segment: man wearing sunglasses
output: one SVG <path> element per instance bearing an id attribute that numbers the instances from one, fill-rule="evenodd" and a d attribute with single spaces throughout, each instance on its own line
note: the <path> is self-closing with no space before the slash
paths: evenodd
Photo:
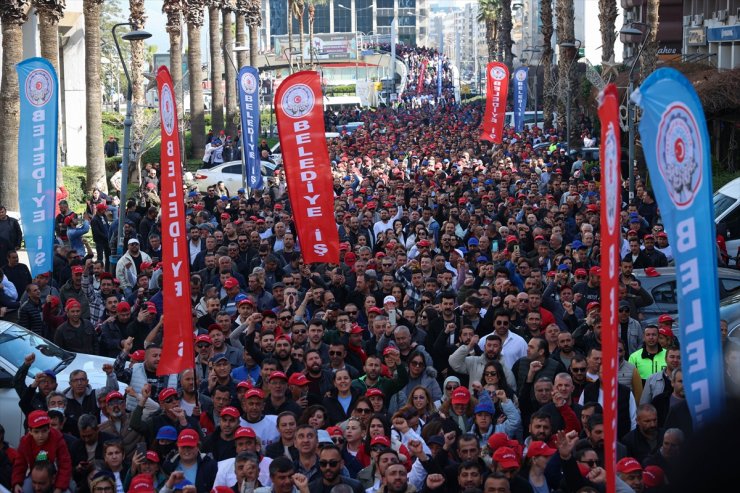
<path id="1" fill-rule="evenodd" d="M 344 466 L 344 461 L 340 450 L 335 444 L 326 444 L 319 450 L 319 460 L 320 476 L 314 479 L 306 485 L 300 484 L 299 489 L 300 493 L 330 493 L 335 486 L 340 485 L 346 485 L 350 487 L 353 493 L 364 493 L 364 489 L 359 481 L 343 476 L 341 473 Z"/>

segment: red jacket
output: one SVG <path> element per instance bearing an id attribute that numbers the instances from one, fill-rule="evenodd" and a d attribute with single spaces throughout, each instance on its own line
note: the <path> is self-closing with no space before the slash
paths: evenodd
<path id="1" fill-rule="evenodd" d="M 38 454 L 42 450 L 47 453 L 48 460 L 56 464 L 57 470 L 57 474 L 54 487 L 63 491 L 68 489 L 72 475 L 72 462 L 70 454 L 65 441 L 61 432 L 52 428 L 49 435 L 47 442 L 41 446 L 37 445 L 30 433 L 23 436 L 20 441 L 17 458 L 14 463 L 12 473 L 12 486 L 22 485 L 26 477 L 30 474 L 30 470 L 33 465 Z"/>

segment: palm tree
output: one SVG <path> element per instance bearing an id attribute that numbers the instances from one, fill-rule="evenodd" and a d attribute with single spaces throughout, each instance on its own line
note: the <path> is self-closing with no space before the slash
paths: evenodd
<path id="1" fill-rule="evenodd" d="M 478 9 L 477 22 L 484 22 L 486 29 L 486 40 L 489 62 L 497 60 L 498 30 L 498 21 L 500 4 L 499 0 L 478 0 Z"/>
<path id="2" fill-rule="evenodd" d="M 249 37 L 250 41 L 249 58 L 249 62 L 252 67 L 257 67 L 258 62 L 259 44 L 259 28 L 262 22 L 261 5 L 261 0 L 249 0 L 247 13 L 246 14 L 246 22 L 249 27 Z"/>
<path id="3" fill-rule="evenodd" d="M 512 49 L 513 43 L 511 35 L 513 26 L 511 10 L 511 0 L 500 0 L 500 11 L 501 15 L 500 20 L 499 51 L 499 55 L 511 72 L 513 65 L 513 56 Z"/>
<path id="4" fill-rule="evenodd" d="M 321 5 L 325 5 L 327 2 L 327 0 L 307 0 L 308 17 L 309 25 L 309 46 L 310 63 L 313 67 L 314 43 L 314 24 L 316 12 L 316 6 Z"/>
<path id="5" fill-rule="evenodd" d="M 573 83 L 573 65 L 576 59 L 576 48 L 564 48 L 560 47 L 560 55 L 558 59 L 558 77 L 560 88 L 560 95 L 563 95 L 558 100 L 558 129 L 566 128 L 567 117 L 566 116 L 567 109 L 564 103 L 566 99 L 566 91 L 570 91 L 572 100 L 574 95 L 572 92 L 576 86 Z M 568 42 L 574 43 L 575 39 L 574 28 L 574 7 L 573 0 L 556 0 L 557 38 L 559 43 Z M 571 134 L 576 132 L 576 125 L 571 125 Z M 573 105 L 571 105 L 570 117 L 572 123 Z M 566 136 L 568 144 L 571 142 L 571 135 Z"/>
<path id="6" fill-rule="evenodd" d="M 41 56 L 51 62 L 57 74 L 59 74 L 59 62 L 58 58 L 59 50 L 59 39 L 58 24 L 64 14 L 64 10 L 66 6 L 66 0 L 34 0 L 34 4 L 36 12 L 39 17 L 39 35 L 41 52 Z M 58 139 L 57 160 L 57 184 L 61 186 L 63 183 L 61 152 L 59 152 L 61 145 L 61 139 Z M 61 126 L 61 119 L 58 124 Z M 59 131 L 57 135 L 62 135 Z"/>
<path id="7" fill-rule="evenodd" d="M 167 18 L 166 30 L 169 36 L 170 48 L 169 46 L 170 60 L 170 72 L 175 88 L 178 111 L 178 117 L 181 117 L 183 112 L 182 69 L 182 16 L 183 0 L 164 0 L 162 10 L 166 14 Z"/>
<path id="8" fill-rule="evenodd" d="M 289 0 L 290 16 L 298 18 L 299 28 L 299 49 L 301 64 L 302 65 L 303 60 L 304 46 L 304 42 L 303 38 L 304 32 L 304 24 L 305 0 Z M 292 18 L 290 22 L 292 24 Z"/>
<path id="9" fill-rule="evenodd" d="M 659 12 L 660 0 L 648 0 L 646 11 L 646 22 L 650 29 L 648 35 L 641 57 L 640 64 L 640 80 L 643 80 L 656 69 L 658 44 L 657 39 L 657 33 L 659 25 Z"/>
<path id="10" fill-rule="evenodd" d="M 196 158 L 202 158 L 205 148 L 205 133 L 204 104 L 202 82 L 200 35 L 204 20 L 204 0 L 186 0 L 184 14 L 187 25 L 188 43 L 188 54 L 191 124 L 191 135 L 192 149 L 190 155 Z"/>
<path id="11" fill-rule="evenodd" d="M 4 0 L 0 5 L 0 19 L 2 27 L 2 79 L 0 83 L 0 110 L 3 122 L 0 126 L 0 181 L 0 189 L 4 206 L 12 210 L 18 210 L 18 141 L 20 106 L 19 85 L 15 65 L 21 61 L 22 55 L 22 26 L 27 19 L 28 0 Z M 102 141 L 100 149 L 102 155 Z"/>
<path id="12" fill-rule="evenodd" d="M 241 47 L 247 46 L 247 35 L 245 29 L 247 20 L 246 19 L 248 11 L 248 6 L 249 0 L 236 0 L 236 23 L 235 30 L 236 44 Z M 241 50 L 236 54 L 237 66 L 240 69 L 248 64 L 248 56 L 246 50 Z"/>
<path id="13" fill-rule="evenodd" d="M 618 15 L 617 4 L 616 0 L 599 0 L 599 19 L 602 47 L 602 69 L 605 64 L 614 62 L 614 46 L 616 39 L 615 23 Z"/>
<path id="14" fill-rule="evenodd" d="M 101 100 L 101 20 L 103 0 L 83 0 L 85 39 L 85 74 L 86 96 L 86 182 L 88 191 L 97 188 L 103 191 L 107 191 L 107 184 L 103 148 L 103 138 L 101 122 L 102 105 Z"/>
<path id="15" fill-rule="evenodd" d="M 136 162 L 136 166 L 129 166 L 129 183 L 141 183 L 140 175 L 141 171 L 140 160 L 143 151 L 142 147 L 146 122 L 144 109 L 146 105 L 145 94 L 146 80 L 144 76 L 146 61 L 146 49 L 144 40 L 135 40 L 131 43 L 131 62 L 130 71 L 133 89 L 133 122 L 131 140 L 131 149 L 132 163 Z M 143 30 L 146 19 L 144 0 L 129 0 L 129 6 L 130 10 L 129 21 L 132 25 L 132 29 Z"/>
<path id="16" fill-rule="evenodd" d="M 220 12 L 222 4 L 222 0 L 211 0 L 208 5 L 209 21 L 209 43 L 211 63 L 211 72 L 210 76 L 211 82 L 211 117 L 212 115 L 211 127 L 216 131 L 224 130 L 224 92 L 221 83 L 223 75 L 224 66 L 223 53 L 221 46 L 220 29 Z"/>
<path id="17" fill-rule="evenodd" d="M 222 7 L 223 32 L 224 69 L 225 87 L 226 91 L 225 104 L 226 111 L 225 128 L 227 134 L 233 138 L 236 134 L 236 126 L 235 121 L 237 112 L 236 71 L 233 64 L 234 60 L 233 50 L 234 42 L 234 33 L 232 29 L 233 23 L 233 13 L 236 6 L 234 0 L 224 0 Z"/>
<path id="18" fill-rule="evenodd" d="M 549 129 L 553 127 L 553 121 L 554 101 L 551 93 L 553 84 L 553 75 L 552 68 L 553 50 L 551 45 L 553 32 L 552 0 L 543 0 L 540 5 L 541 32 L 543 36 L 543 42 L 541 64 L 544 70 L 543 85 L 543 117 L 544 127 Z"/>

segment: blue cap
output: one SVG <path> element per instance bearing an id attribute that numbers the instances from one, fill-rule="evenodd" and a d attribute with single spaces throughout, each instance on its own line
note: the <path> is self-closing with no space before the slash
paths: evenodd
<path id="1" fill-rule="evenodd" d="M 636 212 L 631 212 L 629 215 L 630 218 L 639 218 L 639 214 Z"/>
<path id="2" fill-rule="evenodd" d="M 474 414 L 481 413 L 483 412 L 488 413 L 492 415 L 494 414 L 494 410 L 492 405 L 487 402 L 483 402 L 485 403 L 480 403 L 476 406 L 474 410 Z"/>
<path id="3" fill-rule="evenodd" d="M 450 161 L 449 159 L 445 158 L 444 160 L 443 158 L 443 163 L 449 163 Z"/>
<path id="4" fill-rule="evenodd" d="M 633 218 L 630 218 L 629 222 L 634 224 L 636 223 L 640 223 L 640 219 L 636 217 L 631 217 Z"/>
<path id="5" fill-rule="evenodd" d="M 472 178 L 471 182 L 475 184 L 479 183 L 478 182 L 478 179 L 476 178 Z"/>
<path id="6" fill-rule="evenodd" d="M 188 193 L 188 197 L 196 197 L 198 194 L 198 192 L 196 191 L 192 191 Z"/>
<path id="7" fill-rule="evenodd" d="M 351 178 L 348 176 L 346 176 L 342 179 L 345 181 L 350 181 Z"/>
<path id="8" fill-rule="evenodd" d="M 218 353 L 214 355 L 213 355 L 210 360 L 213 363 L 215 363 L 221 360 L 228 360 L 227 355 L 224 353 Z"/>
<path id="9" fill-rule="evenodd" d="M 165 440 L 176 441 L 178 435 L 177 430 L 172 426 L 167 425 L 160 427 L 155 438 L 158 440 Z"/>
<path id="10" fill-rule="evenodd" d="M 56 381 L 56 374 L 53 370 L 49 369 L 42 371 L 43 374 Z"/>
<path id="11" fill-rule="evenodd" d="M 485 185 L 491 185 L 493 184 L 493 180 L 491 179 L 486 179 L 484 182 Z"/>
<path id="12" fill-rule="evenodd" d="M 237 303 L 243 300 L 247 299 L 247 297 L 245 294 L 241 293 L 239 294 L 237 294 L 234 299 Z"/>
<path id="13" fill-rule="evenodd" d="M 239 188 L 237 192 L 240 193 L 244 193 L 247 191 L 243 188 Z"/>
<path id="14" fill-rule="evenodd" d="M 228 197 L 228 196 L 224 195 L 220 196 L 220 198 L 222 201 L 226 201 L 230 198 Z"/>
<path id="15" fill-rule="evenodd" d="M 488 257 L 484 256 L 480 255 L 482 256 L 478 256 L 476 259 L 477 262 L 486 262 L 488 261 Z"/>
<path id="16" fill-rule="evenodd" d="M 557 270 L 561 271 L 565 271 L 570 269 L 570 267 L 566 264 L 559 264 Z"/>
<path id="17" fill-rule="evenodd" d="M 475 245 L 479 245 L 479 242 L 477 238 L 473 237 L 471 237 L 468 241 L 468 246 Z"/>
<path id="18" fill-rule="evenodd" d="M 572 243 L 572 249 L 578 249 L 582 246 L 583 246 L 582 242 L 578 240 L 574 240 Z"/>

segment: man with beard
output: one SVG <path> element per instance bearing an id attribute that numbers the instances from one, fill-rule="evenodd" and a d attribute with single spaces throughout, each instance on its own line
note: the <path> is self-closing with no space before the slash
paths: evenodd
<path id="1" fill-rule="evenodd" d="M 381 390 L 384 396 L 392 396 L 408 384 L 408 372 L 405 365 L 400 364 L 400 354 L 396 348 L 390 347 L 385 349 L 395 360 L 397 373 L 395 378 L 389 378 L 381 375 L 382 363 L 380 356 L 368 356 L 363 367 L 364 375 L 352 381 L 352 386 L 360 391 L 363 395 L 371 388 L 376 388 Z"/>
<path id="2" fill-rule="evenodd" d="M 501 339 L 497 334 L 492 334 L 486 338 L 483 350 L 483 354 L 477 355 L 475 349 L 478 344 L 479 339 L 477 335 L 473 336 L 468 345 L 462 345 L 449 356 L 449 365 L 456 372 L 469 375 L 469 382 L 483 382 L 483 370 L 488 362 L 496 361 L 502 364 L 508 385 L 514 390 L 516 390 L 516 381 L 514 375 L 506 364 L 502 361 L 501 350 L 502 346 Z"/>
<path id="3" fill-rule="evenodd" d="M 206 313 L 198 319 L 196 325 L 201 333 L 207 333 L 211 325 L 216 324 L 216 318 L 221 309 L 220 300 L 214 296 L 206 299 L 205 301 L 206 309 Z"/>
<path id="4" fill-rule="evenodd" d="M 210 359 L 211 367 L 207 380 L 201 381 L 199 390 L 210 397 L 215 388 L 220 387 L 225 387 L 229 388 L 232 396 L 236 396 L 236 386 L 237 382 L 232 378 L 231 373 L 232 367 L 224 353 L 217 353 Z"/>
<path id="5" fill-rule="evenodd" d="M 84 267 L 80 265 L 75 265 L 71 267 L 71 277 L 60 289 L 60 298 L 63 306 L 66 306 L 67 301 L 74 299 L 80 304 L 81 313 L 80 315 L 83 320 L 90 320 L 90 307 L 89 300 L 82 286 L 82 275 L 84 271 Z"/>
<path id="6" fill-rule="evenodd" d="M 65 309 L 67 316 L 67 321 L 62 324 L 58 327 L 53 341 L 60 347 L 67 350 L 75 353 L 98 354 L 98 338 L 94 328 L 90 322 L 86 319 L 82 318 L 82 305 L 76 299 L 72 298 L 65 303 Z"/>
<path id="7" fill-rule="evenodd" d="M 259 474 L 258 479 L 262 485 L 267 485 L 271 484 L 269 469 L 272 459 L 262 455 L 260 446 L 257 440 L 257 436 L 254 430 L 248 427 L 239 427 L 234 434 L 234 441 L 237 458 L 228 458 L 218 462 L 218 471 L 213 487 L 232 485 L 236 484 L 235 464 L 238 460 L 239 454 L 245 453 L 256 454 L 259 458 Z"/>
<path id="8" fill-rule="evenodd" d="M 658 396 L 664 393 L 671 394 L 672 390 L 670 378 L 673 371 L 681 366 L 681 360 L 680 349 L 676 347 L 669 347 L 666 352 L 666 367 L 662 370 L 651 375 L 646 381 L 640 399 L 640 404 L 650 403 Z"/>
<path id="9" fill-rule="evenodd" d="M 587 437 L 579 442 L 578 448 L 591 448 L 597 453 L 600 464 L 604 464 L 605 457 L 604 446 L 604 419 L 603 414 L 596 413 L 588 419 L 584 430 Z M 627 456 L 627 448 L 619 441 L 617 441 L 616 447 L 616 459 L 618 460 Z"/>
<path id="10" fill-rule="evenodd" d="M 673 483 L 677 474 L 678 462 L 685 435 L 679 428 L 669 428 L 664 432 L 662 443 L 659 449 L 653 454 L 647 457 L 643 463 L 646 467 L 651 465 L 658 466 L 664 471 L 669 484 Z"/>
<path id="11" fill-rule="evenodd" d="M 292 412 L 297 415 L 302 414 L 302 408 L 296 403 L 290 399 L 287 393 L 288 389 L 288 377 L 283 371 L 273 371 L 269 377 L 268 387 L 270 392 L 268 400 L 265 407 L 265 413 L 269 415 L 273 415 L 277 416 L 283 412 L 288 411 Z"/>
<path id="12" fill-rule="evenodd" d="M 136 450 L 136 444 L 144 439 L 142 435 L 129 426 L 130 417 L 125 408 L 125 401 L 123 396 L 119 391 L 109 392 L 105 399 L 105 413 L 108 419 L 99 428 L 101 432 L 114 436 L 120 440 L 124 450 L 124 456 L 126 461 L 131 461 Z"/>
<path id="13" fill-rule="evenodd" d="M 597 266 L 589 268 L 588 275 L 588 281 L 576 283 L 573 288 L 573 293 L 582 295 L 577 304 L 584 312 L 587 312 L 587 305 L 594 301 L 599 302 L 601 297 L 600 292 L 600 282 L 601 268 Z"/>
<path id="14" fill-rule="evenodd" d="M 242 407 L 244 411 L 245 418 L 242 418 L 241 425 L 251 427 L 260 438 L 261 442 L 264 447 L 279 439 L 279 434 L 277 428 L 277 420 L 275 415 L 269 414 L 264 414 L 265 406 L 265 393 L 260 389 L 255 388 L 247 391 L 242 401 Z"/>
<path id="15" fill-rule="evenodd" d="M 359 481 L 342 476 L 341 472 L 344 465 L 344 461 L 340 449 L 335 445 L 326 445 L 320 449 L 319 456 L 319 466 L 321 474 L 320 476 L 304 486 L 301 482 L 297 482 L 300 493 L 330 493 L 335 486 L 340 485 L 346 485 L 351 488 L 353 493 L 365 493 Z"/>
<path id="16" fill-rule="evenodd" d="M 666 350 L 659 345 L 658 340 L 659 331 L 657 327 L 651 324 L 645 327 L 643 334 L 643 344 L 641 348 L 631 353 L 629 357 L 629 362 L 636 366 L 644 384 L 647 379 L 653 374 L 662 371 L 666 366 L 666 359 L 665 361 Z"/>
<path id="17" fill-rule="evenodd" d="M 201 428 L 196 417 L 186 415 L 180 404 L 180 398 L 178 393 L 174 388 L 168 387 L 159 392 L 158 399 L 160 406 L 160 410 L 153 413 L 147 418 L 143 418 L 144 407 L 152 392 L 151 384 L 146 384 L 142 389 L 138 397 L 136 407 L 131 415 L 130 424 L 132 428 L 146 437 L 148 443 L 153 443 L 159 430 L 164 426 L 171 426 L 177 431 L 191 429 L 198 435 Z"/>
<path id="18" fill-rule="evenodd" d="M 159 395 L 160 391 L 168 387 L 177 387 L 177 375 L 157 376 L 157 369 L 161 355 L 161 346 L 153 343 L 147 346 L 143 362 L 134 364 L 128 368 L 125 368 L 133 345 L 133 337 L 129 337 L 124 341 L 122 352 L 115 358 L 114 369 L 119 380 L 129 385 L 137 395 L 147 383 L 151 386 L 150 395 Z M 132 412 L 137 405 L 137 398 L 127 392 L 127 411 Z"/>
<path id="19" fill-rule="evenodd" d="M 403 464 L 390 464 L 385 469 L 383 477 L 383 485 L 379 491 L 379 493 L 412 493 L 416 490 L 409 483 L 407 470 Z"/>
<path id="20" fill-rule="evenodd" d="M 300 366 L 293 361 L 291 357 L 291 343 L 289 338 L 285 335 L 282 335 L 276 338 L 275 343 L 274 355 L 278 362 L 279 367 L 278 369 L 288 376 L 301 370 Z"/>
<path id="21" fill-rule="evenodd" d="M 235 439 L 235 433 L 239 425 L 240 414 L 238 409 L 231 406 L 227 406 L 220 411 L 220 415 L 219 426 L 216 427 L 215 431 L 207 436 L 202 445 L 202 451 L 211 455 L 217 462 L 228 458 L 232 458 L 236 456 Z"/>
<path id="22" fill-rule="evenodd" d="M 319 351 L 312 349 L 306 349 L 304 356 L 305 360 L 304 365 L 305 366 L 304 373 L 309 382 L 309 405 L 317 404 L 321 404 L 324 396 L 326 392 L 333 388 L 333 372 L 327 368 L 323 368 L 322 361 Z"/>
<path id="23" fill-rule="evenodd" d="M 657 411 L 658 427 L 662 428 L 666 421 L 667 417 L 671 410 L 675 408 L 680 409 L 679 405 L 685 405 L 685 391 L 683 383 L 683 373 L 681 368 L 678 367 L 671 370 L 670 375 L 670 391 L 667 390 L 655 397 L 651 402 Z"/>
<path id="24" fill-rule="evenodd" d="M 580 354 L 574 348 L 574 340 L 572 334 L 567 331 L 561 331 L 557 337 L 557 348 L 551 353 L 550 358 L 554 359 L 562 363 L 565 368 L 570 368 L 571 363 L 573 362 L 576 356 Z"/>
<path id="25" fill-rule="evenodd" d="M 219 312 L 215 319 L 222 322 L 221 324 L 217 323 L 211 324 L 208 328 L 208 334 L 211 339 L 213 347 L 213 353 L 217 354 L 221 353 L 224 354 L 232 367 L 240 367 L 243 363 L 242 351 L 235 347 L 227 345 L 226 342 L 228 335 L 228 325 L 230 325 L 230 317 L 224 312 Z M 227 330 L 224 330 L 224 325 L 227 325 Z"/>
<path id="26" fill-rule="evenodd" d="M 510 330 L 511 326 L 511 315 L 507 310 L 497 309 L 494 313 L 493 318 L 494 332 L 501 340 L 501 356 L 504 368 L 511 368 L 518 359 L 526 356 L 527 352 L 527 342 L 520 336 Z M 485 346 L 486 336 L 478 344 L 482 350 Z"/>
<path id="27" fill-rule="evenodd" d="M 116 313 L 114 317 L 110 317 L 101 325 L 100 346 L 100 354 L 104 356 L 115 358 L 119 354 L 123 347 L 126 337 L 129 333 L 129 327 L 131 324 L 131 308 L 129 303 L 125 301 L 120 301 L 116 307 Z"/>

